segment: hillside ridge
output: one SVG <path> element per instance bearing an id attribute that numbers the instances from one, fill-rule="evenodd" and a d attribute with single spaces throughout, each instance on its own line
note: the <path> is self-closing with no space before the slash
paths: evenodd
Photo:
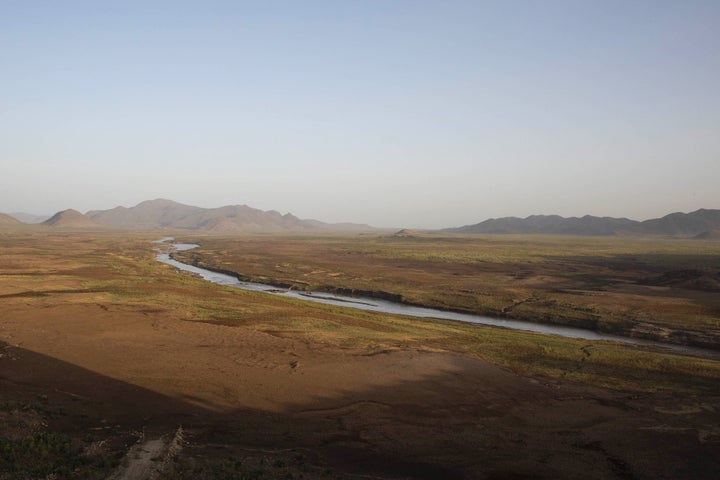
<path id="1" fill-rule="evenodd" d="M 78 211 L 73 209 L 68 209 L 58 212 L 41 224 L 52 227 L 84 228 L 96 228 L 103 227 Z"/>
<path id="2" fill-rule="evenodd" d="M 20 224 L 24 223 L 15 218 L 11 215 L 2 213 L 0 213 L 0 226 L 22 225 Z"/>
<path id="3" fill-rule="evenodd" d="M 564 217 L 557 215 L 532 215 L 524 218 L 514 217 L 491 218 L 480 223 L 458 227 L 442 229 L 441 232 L 450 233 L 516 234 L 554 234 L 590 236 L 619 235 L 658 235 L 706 238 L 708 233 L 720 227 L 720 210 L 712 209 L 700 209 L 689 213 L 675 212 L 659 218 L 642 221 L 631 220 L 627 218 L 601 217 L 586 215 L 582 217 Z"/>
<path id="4" fill-rule="evenodd" d="M 95 210 L 87 212 L 87 217 L 98 223 L 109 227 L 130 229 L 139 228 L 166 228 L 208 232 L 218 234 L 303 231 L 332 230 L 355 231 L 371 231 L 376 229 L 368 225 L 343 223 L 333 224 L 312 220 L 301 219 L 290 213 L 282 214 L 274 210 L 265 211 L 244 205 L 230 205 L 213 208 L 205 208 L 188 205 L 166 199 L 146 200 L 131 208 L 119 206 L 108 210 Z"/>

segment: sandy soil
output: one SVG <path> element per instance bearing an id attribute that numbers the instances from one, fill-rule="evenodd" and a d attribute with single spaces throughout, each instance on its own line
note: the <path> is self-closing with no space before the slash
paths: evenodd
<path id="1" fill-rule="evenodd" d="M 108 428 L 125 431 L 144 430 L 150 440 L 183 426 L 198 453 L 212 455 L 207 445 L 223 445 L 230 449 L 303 450 L 312 462 L 342 472 L 386 478 L 718 478 L 720 474 L 720 396 L 657 394 L 638 395 L 516 375 L 480 360 L 450 354 L 407 350 L 370 354 L 243 328 L 184 321 L 162 312 L 149 312 L 127 305 L 85 303 L 28 307 L 20 298 L 3 304 L 0 328 L 0 396 L 43 394 L 69 414 L 55 421 L 55 427 L 74 431 Z"/>

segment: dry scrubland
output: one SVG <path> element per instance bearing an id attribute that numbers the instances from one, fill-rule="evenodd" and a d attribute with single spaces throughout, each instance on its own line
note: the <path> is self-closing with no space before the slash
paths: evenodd
<path id="1" fill-rule="evenodd" d="M 105 478 L 138 467 L 158 478 L 577 478 L 717 478 L 720 473 L 720 362 L 613 344 L 566 339 L 444 321 L 421 320 L 320 305 L 212 285 L 156 262 L 150 241 L 159 235 L 106 232 L 53 231 L 27 227 L 0 231 L 0 478 Z M 711 294 L 718 265 L 719 243 L 510 238 L 397 238 L 348 236 L 316 238 L 243 237 L 231 239 L 200 238 L 204 248 L 185 254 L 205 264 L 251 276 L 307 286 L 390 292 L 412 303 L 565 322 L 591 319 L 599 325 L 641 321 L 667 328 L 716 334 L 718 327 L 717 298 Z M 682 286 L 667 271 L 691 271 Z M 638 272 L 648 273 L 648 282 L 637 283 Z"/>
<path id="2" fill-rule="evenodd" d="M 204 248 L 178 254 L 177 258 L 208 268 L 240 273 L 244 278 L 313 290 L 365 292 L 430 307 L 547 323 L 563 324 L 684 344 L 704 345 L 716 349 L 720 343 L 720 242 L 676 239 L 626 237 L 576 237 L 505 235 L 471 236 L 449 235 L 414 235 L 407 236 L 301 237 L 195 238 Z"/>

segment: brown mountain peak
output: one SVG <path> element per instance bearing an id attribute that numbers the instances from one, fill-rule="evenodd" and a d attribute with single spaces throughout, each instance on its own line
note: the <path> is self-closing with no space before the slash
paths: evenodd
<path id="1" fill-rule="evenodd" d="M 19 225 L 24 224 L 12 216 L 2 213 L 0 213 L 0 226 L 4 226 Z"/>
<path id="2" fill-rule="evenodd" d="M 100 227 L 100 225 L 76 210 L 72 209 L 67 209 L 57 213 L 43 223 L 45 225 L 55 227 L 72 227 L 77 228 Z"/>

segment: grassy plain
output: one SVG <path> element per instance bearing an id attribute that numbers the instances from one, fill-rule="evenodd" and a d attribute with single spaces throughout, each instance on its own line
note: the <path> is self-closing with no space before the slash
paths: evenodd
<path id="1" fill-rule="evenodd" d="M 103 478 L 132 464 L 131 446 L 151 438 L 168 443 L 180 424 L 185 429 L 183 448 L 153 458 L 165 478 L 458 478 L 716 478 L 719 468 L 720 362 L 604 342 L 589 342 L 445 321 L 424 320 L 345 309 L 213 285 L 156 262 L 150 241 L 160 236 L 156 233 L 89 232 L 25 228 L 0 231 L 0 478 Z M 202 255 L 228 255 L 222 268 L 258 275 L 270 263 L 290 280 L 337 279 L 331 286 L 386 291 L 394 279 L 409 278 L 401 294 L 414 291 L 420 304 L 430 282 L 421 269 L 442 273 L 439 286 L 470 281 L 457 271 L 464 262 L 470 278 L 482 250 L 507 264 L 516 246 L 499 245 L 469 253 L 467 244 L 431 239 L 238 237 L 233 239 L 202 239 Z M 539 247 L 531 247 L 520 264 L 542 263 Z M 423 259 L 418 243 L 428 244 Z M 258 265 L 257 271 L 239 267 Z"/>
<path id="2" fill-rule="evenodd" d="M 547 323 L 571 325 L 597 330 L 675 342 L 718 347 L 720 343 L 720 242 L 658 238 L 604 237 L 436 235 L 419 234 L 411 236 L 376 235 L 358 236 L 293 237 L 195 238 L 203 248 L 181 253 L 178 257 L 204 267 L 236 272 L 249 279 L 313 290 L 366 292 L 396 298 L 408 303 L 438 308 Z"/>

